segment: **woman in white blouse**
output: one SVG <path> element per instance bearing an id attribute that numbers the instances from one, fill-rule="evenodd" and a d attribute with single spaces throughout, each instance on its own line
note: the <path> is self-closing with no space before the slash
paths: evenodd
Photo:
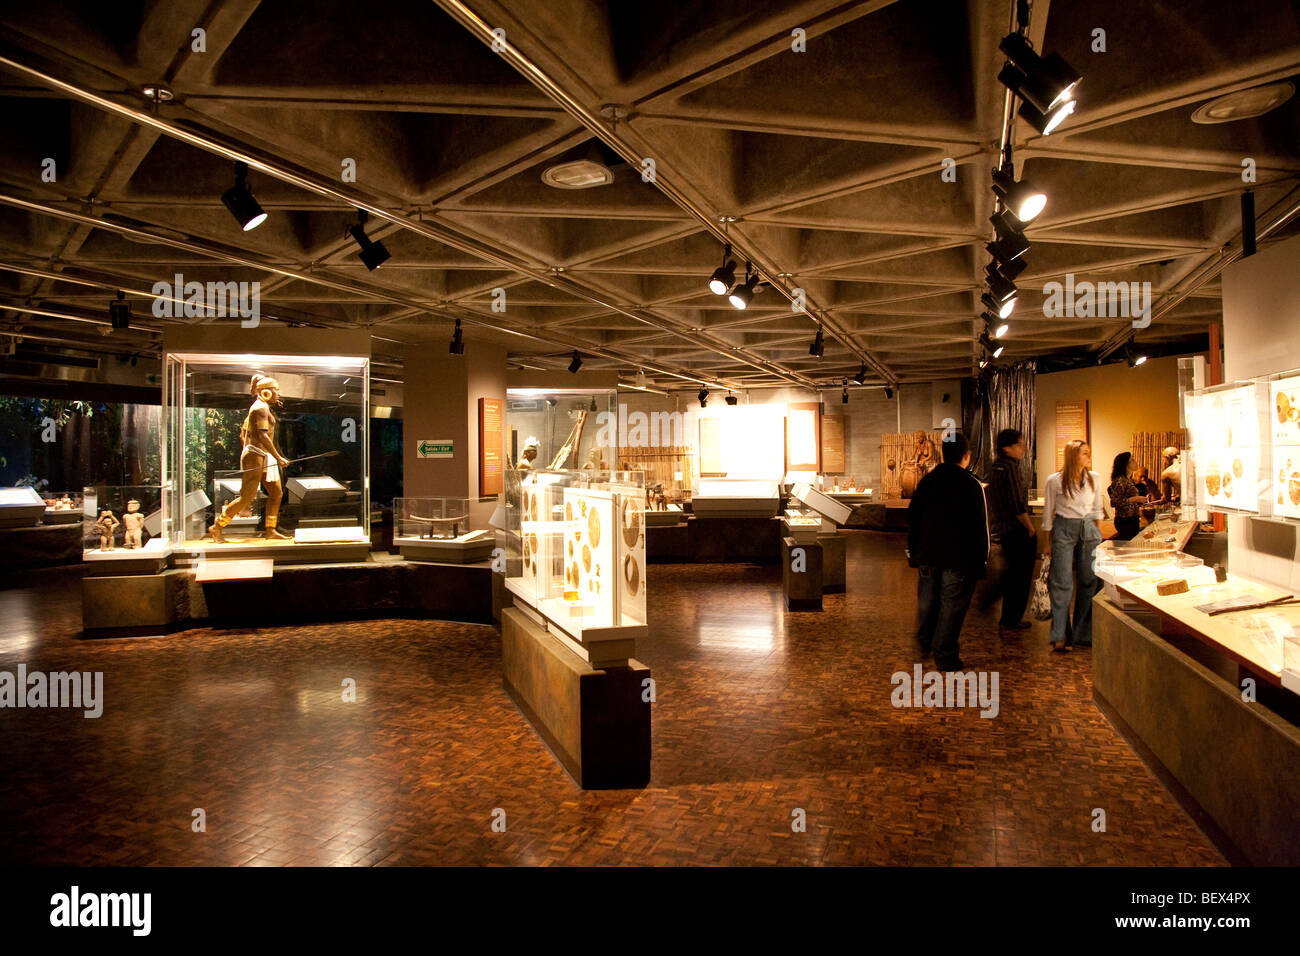
<path id="1" fill-rule="evenodd" d="M 1051 648 L 1055 651 L 1068 651 L 1072 643 L 1090 647 L 1092 600 L 1098 587 L 1093 567 L 1095 549 L 1102 539 L 1100 528 L 1103 505 L 1103 489 L 1100 477 L 1091 468 L 1091 451 L 1088 444 L 1074 439 L 1065 446 L 1063 470 L 1050 476 L 1046 483 L 1042 527 L 1050 539 L 1050 565 L 1049 588 L 1052 609 Z M 1070 619 L 1070 602 L 1077 582 L 1072 623 Z"/>

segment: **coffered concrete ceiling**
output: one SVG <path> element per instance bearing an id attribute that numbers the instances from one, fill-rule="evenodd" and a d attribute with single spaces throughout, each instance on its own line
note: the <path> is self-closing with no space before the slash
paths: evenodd
<path id="1" fill-rule="evenodd" d="M 992 199 L 988 175 L 997 158 L 1005 89 L 996 81 L 1011 5 L 1005 0 L 623 2 L 619 0 L 315 0 L 164 0 L 106 4 L 88 1 L 6 5 L 0 26 L 0 329 L 113 351 L 157 351 L 148 290 L 161 279 L 260 281 L 264 322 L 369 327 L 392 376 L 402 377 L 402 343 L 446 341 L 461 317 L 467 343 L 500 342 L 521 366 L 562 369 L 576 347 L 589 368 L 615 368 L 672 387 L 834 383 L 868 365 L 868 383 L 920 381 L 972 374 Z M 1003 360 L 1085 353 L 1130 329 L 1128 319 L 1045 318 L 1043 285 L 1061 279 L 1151 282 L 1158 316 L 1138 341 L 1155 350 L 1197 342 L 1221 311 L 1218 281 L 1198 281 L 1239 234 L 1243 160 L 1253 160 L 1261 229 L 1300 201 L 1300 97 L 1258 118 L 1208 126 L 1191 123 L 1192 110 L 1214 96 L 1300 75 L 1300 3 L 1284 2 L 1036 0 L 1029 31 L 1039 49 L 1057 51 L 1083 74 L 1077 114 L 1049 138 L 1019 123 L 1013 137 L 1018 173 L 1049 194 L 1048 207 L 1026 233 L 1033 242 Z M 773 284 L 742 313 L 705 288 L 727 234 Z M 248 184 L 271 217 L 244 234 L 219 201 L 233 180 L 235 154 L 255 160 Z M 558 190 L 541 181 L 547 166 L 592 155 L 611 167 L 613 183 L 585 190 Z M 372 210 L 367 231 L 393 254 L 381 269 L 367 273 L 344 229 L 357 220 L 353 205 Z M 107 298 L 118 287 L 129 292 L 137 328 L 104 336 Z M 162 82 L 175 96 L 155 106 L 139 91 Z M 808 354 L 818 322 L 827 330 L 824 359 Z M 56 181 L 41 180 L 44 159 L 55 159 Z M 945 158 L 956 162 L 956 182 L 941 176 Z M 807 302 L 800 313 L 786 296 L 798 288 Z M 1093 52 L 1096 29 L 1105 30 L 1106 52 Z M 344 160 L 355 160 L 356 182 L 344 181 Z M 1266 238 L 1296 233 L 1294 218 Z"/>

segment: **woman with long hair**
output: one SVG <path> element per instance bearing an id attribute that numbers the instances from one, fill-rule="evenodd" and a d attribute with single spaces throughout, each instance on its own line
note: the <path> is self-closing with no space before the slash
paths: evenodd
<path id="1" fill-rule="evenodd" d="M 1115 516 L 1116 540 L 1131 541 L 1140 529 L 1140 508 L 1147 501 L 1146 497 L 1138 488 L 1133 478 L 1137 468 L 1130 452 L 1123 452 L 1116 456 L 1113 463 L 1108 493 Z"/>
<path id="2" fill-rule="evenodd" d="M 1095 548 L 1101 541 L 1102 496 L 1099 477 L 1092 469 L 1091 449 L 1087 443 L 1076 439 L 1066 444 L 1062 470 L 1047 479 L 1042 527 L 1050 539 L 1050 561 L 1049 590 L 1052 608 L 1051 647 L 1053 651 L 1068 651 L 1072 643 L 1090 647 L 1092 599 L 1098 589 L 1093 564 Z M 1070 619 L 1071 594 L 1075 596 L 1072 623 Z"/>

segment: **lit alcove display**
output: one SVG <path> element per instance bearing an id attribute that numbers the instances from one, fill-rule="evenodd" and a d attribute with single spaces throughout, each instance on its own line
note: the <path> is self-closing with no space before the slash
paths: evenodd
<path id="1" fill-rule="evenodd" d="M 170 350 L 165 357 L 164 497 L 161 532 L 178 550 L 195 551 L 235 545 L 260 548 L 310 544 L 369 543 L 369 358 L 365 356 L 311 356 L 259 353 L 244 354 Z"/>

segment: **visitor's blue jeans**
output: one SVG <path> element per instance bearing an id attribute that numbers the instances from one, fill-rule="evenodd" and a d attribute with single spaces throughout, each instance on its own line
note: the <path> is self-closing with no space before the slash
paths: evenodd
<path id="1" fill-rule="evenodd" d="M 1099 587 L 1094 571 L 1094 552 L 1102 537 L 1092 520 L 1057 517 L 1053 520 L 1051 532 L 1051 559 L 1049 586 L 1052 611 L 1051 643 L 1064 641 L 1085 646 L 1092 644 L 1091 626 L 1092 600 Z M 1071 596 L 1078 582 L 1072 624 L 1069 617 Z"/>
<path id="2" fill-rule="evenodd" d="M 922 654 L 932 651 L 937 669 L 954 668 L 959 662 L 959 634 L 976 585 L 975 575 L 956 570 L 923 566 L 919 569 L 917 626 L 915 636 L 918 649 Z"/>

